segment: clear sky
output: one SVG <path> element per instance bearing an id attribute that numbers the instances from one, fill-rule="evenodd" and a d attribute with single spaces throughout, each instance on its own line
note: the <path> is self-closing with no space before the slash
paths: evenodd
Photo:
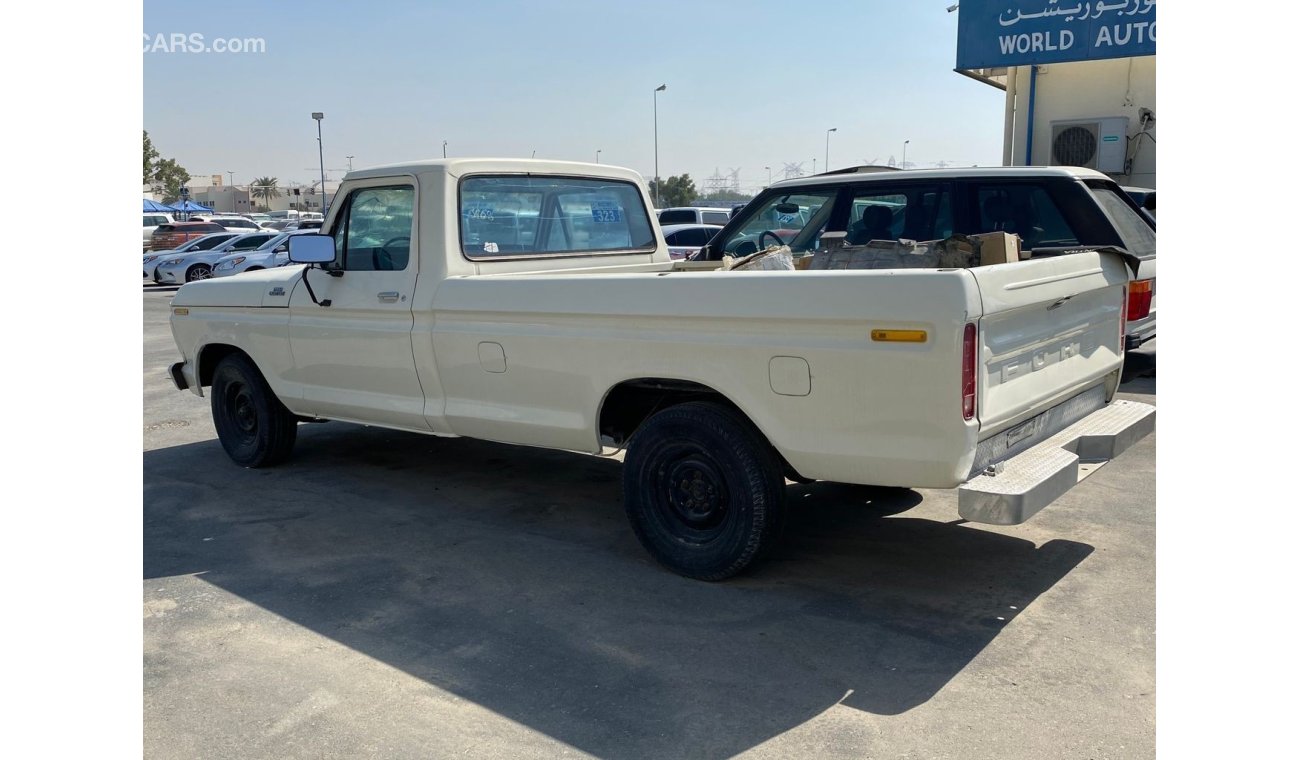
<path id="1" fill-rule="evenodd" d="M 957 14 L 944 12 L 951 0 L 746 0 L 623 2 L 612 0 L 429 2 L 227 2 L 216 6 L 147 0 L 144 12 L 145 35 L 203 34 L 204 40 L 262 38 L 265 53 L 144 52 L 144 125 L 163 157 L 174 157 L 195 177 L 234 171 L 237 185 L 267 174 L 285 183 L 319 177 L 314 111 L 322 111 L 326 169 L 354 167 L 441 156 L 444 139 L 450 156 L 507 156 L 586 160 L 628 166 L 652 177 L 654 165 L 653 89 L 668 84 L 658 97 L 659 175 L 689 172 L 701 189 L 707 176 L 739 167 L 742 190 L 752 191 L 766 182 L 768 165 L 779 179 L 785 163 L 802 163 L 805 172 L 825 170 L 826 130 L 834 126 L 829 156 L 832 167 L 901 158 L 905 139 L 909 164 L 1000 164 L 1003 93 L 954 72 Z"/>

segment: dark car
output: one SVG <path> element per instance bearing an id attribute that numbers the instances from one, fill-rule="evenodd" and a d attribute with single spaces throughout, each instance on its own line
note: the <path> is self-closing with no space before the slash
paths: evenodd
<path id="1" fill-rule="evenodd" d="M 211 233 L 228 231 L 222 225 L 211 222 L 177 222 L 158 226 L 151 236 L 150 251 L 174 250 L 190 240 Z"/>

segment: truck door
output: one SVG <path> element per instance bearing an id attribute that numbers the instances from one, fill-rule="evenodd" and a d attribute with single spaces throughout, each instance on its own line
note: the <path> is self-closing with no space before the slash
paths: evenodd
<path id="1" fill-rule="evenodd" d="M 411 339 L 413 319 L 411 298 L 419 269 L 414 216 L 416 188 L 413 178 L 366 180 L 337 201 L 343 205 L 330 230 L 335 242 L 336 259 L 326 270 L 308 269 L 305 273 L 320 305 L 313 301 L 307 287 L 300 282 L 291 293 L 290 344 L 296 378 L 304 387 L 304 409 L 321 417 L 372 422 L 421 431 L 429 430 L 423 414 L 424 398 L 414 364 Z"/>

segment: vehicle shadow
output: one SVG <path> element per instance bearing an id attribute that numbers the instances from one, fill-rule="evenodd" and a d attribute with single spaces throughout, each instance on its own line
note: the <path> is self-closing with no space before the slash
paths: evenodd
<path id="1" fill-rule="evenodd" d="M 294 458 L 278 470 L 244 470 L 229 463 L 215 440 L 144 453 L 144 577 L 202 572 L 203 579 L 289 620 L 586 752 L 605 757 L 726 757 L 747 750 L 839 704 L 878 714 L 899 714 L 929 700 L 989 644 L 1005 625 L 1091 553 L 1089 545 L 1057 540 L 1041 545 L 961 524 L 909 518 L 902 514 L 922 500 L 916 491 L 818 483 L 788 487 L 791 510 L 784 543 L 753 573 L 715 585 L 680 578 L 653 565 L 636 541 L 622 514 L 618 462 L 589 456 L 465 440 L 449 440 L 332 423 L 303 426 Z"/>

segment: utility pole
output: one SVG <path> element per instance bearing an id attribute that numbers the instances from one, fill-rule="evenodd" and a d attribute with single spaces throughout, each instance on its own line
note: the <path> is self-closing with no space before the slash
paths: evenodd
<path id="1" fill-rule="evenodd" d="M 447 147 L 448 141 L 443 139 L 442 144 L 442 151 L 444 160 L 447 156 Z"/>
<path id="2" fill-rule="evenodd" d="M 348 172 L 351 172 L 353 168 L 352 163 L 353 155 L 349 155 L 345 157 L 348 161 Z"/>
<path id="3" fill-rule="evenodd" d="M 658 158 L 657 127 L 657 96 L 659 92 L 666 90 L 666 84 L 662 84 L 654 90 L 654 149 L 655 165 L 654 169 L 655 179 L 655 192 L 654 203 L 657 208 L 660 204 L 660 184 Z"/>

